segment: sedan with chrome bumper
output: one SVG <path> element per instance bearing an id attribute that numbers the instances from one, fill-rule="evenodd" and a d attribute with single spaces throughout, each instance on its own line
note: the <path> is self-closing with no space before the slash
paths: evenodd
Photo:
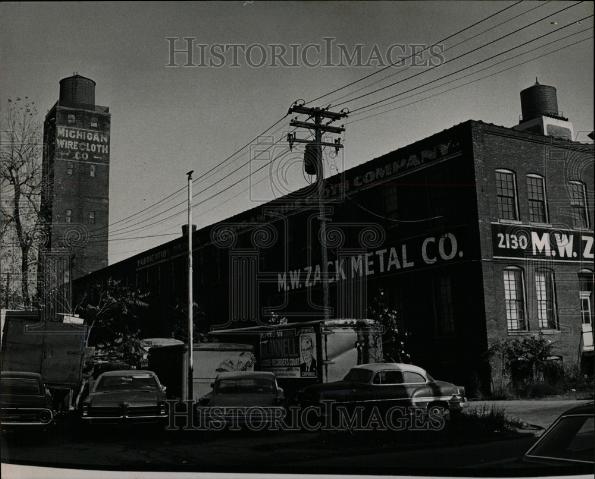
<path id="1" fill-rule="evenodd" d="M 3 371 L 0 375 L 0 424 L 3 429 L 8 429 L 26 427 L 35 427 L 46 428 L 54 422 L 54 412 L 52 408 L 52 398 L 45 386 L 41 375 L 37 373 L 27 372 Z"/>
<path id="2" fill-rule="evenodd" d="M 90 393 L 81 406 L 81 419 L 88 423 L 164 423 L 167 418 L 165 388 L 161 385 L 157 376 L 154 372 L 145 370 L 119 370 L 102 373 L 96 380 Z"/>
<path id="3" fill-rule="evenodd" d="M 342 381 L 314 385 L 304 388 L 298 395 L 299 400 L 302 405 L 308 405 L 319 404 L 323 401 L 331 401 L 338 404 L 370 406 L 403 406 L 423 409 L 434 414 L 448 417 L 453 412 L 460 412 L 466 401 L 464 388 L 447 382 L 435 380 L 423 369 L 414 365 L 398 363 L 371 363 L 359 365 L 351 369 Z"/>

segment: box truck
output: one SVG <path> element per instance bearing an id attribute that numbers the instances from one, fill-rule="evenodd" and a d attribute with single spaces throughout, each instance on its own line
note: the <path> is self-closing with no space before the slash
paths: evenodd
<path id="1" fill-rule="evenodd" d="M 268 325 L 211 331 L 210 335 L 217 339 L 245 343 L 254 346 L 256 357 L 256 370 L 274 372 L 279 383 L 288 396 L 293 396 L 300 389 L 313 383 L 324 383 L 339 380 L 355 365 L 383 361 L 382 340 L 382 329 L 375 321 L 367 319 L 334 319 L 310 321 L 275 325 Z"/>

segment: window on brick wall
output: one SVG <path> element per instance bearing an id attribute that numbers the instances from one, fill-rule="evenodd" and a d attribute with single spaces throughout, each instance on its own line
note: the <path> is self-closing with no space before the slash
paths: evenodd
<path id="1" fill-rule="evenodd" d="M 384 186 L 383 190 L 384 194 L 384 198 L 385 216 L 392 218 L 398 218 L 399 214 L 398 194 L 397 187 L 396 187 L 389 184 Z"/>
<path id="2" fill-rule="evenodd" d="M 72 221 L 72 210 L 70 209 L 66 209 L 65 212 L 65 222 L 67 223 L 71 223 Z"/>
<path id="3" fill-rule="evenodd" d="M 586 197 L 586 189 L 584 183 L 577 181 L 569 181 L 569 188 L 571 211 L 571 215 L 574 227 L 579 228 L 589 228 L 589 218 Z"/>
<path id="4" fill-rule="evenodd" d="M 529 217 L 529 221 L 541 223 L 548 223 L 548 215 L 545 190 L 545 182 L 542 176 L 534 174 L 529 174 L 527 177 L 527 188 Z"/>
<path id="5" fill-rule="evenodd" d="M 70 176 L 73 175 L 74 165 L 74 163 L 72 162 L 68 162 L 67 165 L 66 173 Z"/>
<path id="6" fill-rule="evenodd" d="M 553 271 L 545 269 L 535 271 L 535 282 L 537 305 L 538 324 L 540 329 L 558 329 L 556 303 L 554 275 Z"/>
<path id="7" fill-rule="evenodd" d="M 88 214 L 87 219 L 87 223 L 90 224 L 95 224 L 95 222 L 96 216 L 95 211 L 89 211 Z"/>
<path id="8" fill-rule="evenodd" d="M 435 283 L 436 325 L 438 334 L 443 335 L 448 335 L 454 333 L 455 328 L 454 323 L 453 298 L 452 291 L 452 283 L 450 275 L 445 274 L 436 278 Z"/>
<path id="9" fill-rule="evenodd" d="M 518 210 L 516 181 L 515 174 L 508 170 L 496 170 L 496 177 L 497 199 L 499 219 L 517 220 L 519 219 Z"/>
<path id="10" fill-rule="evenodd" d="M 68 124 L 74 124 L 76 121 L 76 116 L 73 114 L 68 114 L 67 116 L 67 120 Z"/>
<path id="11" fill-rule="evenodd" d="M 89 176 L 91 177 L 95 177 L 96 175 L 96 165 L 91 164 L 90 167 L 89 172 Z"/>
<path id="12" fill-rule="evenodd" d="M 594 284 L 594 278 L 593 271 L 586 269 L 584 269 L 579 272 L 579 291 L 580 309 L 582 328 L 582 345 L 583 351 L 593 350 L 593 333 L 594 313 L 594 295 L 595 291 Z"/>
<path id="13" fill-rule="evenodd" d="M 524 277 L 522 269 L 517 267 L 509 267 L 504 270 L 503 275 L 507 327 L 508 331 L 522 331 L 527 329 L 525 306 Z"/>

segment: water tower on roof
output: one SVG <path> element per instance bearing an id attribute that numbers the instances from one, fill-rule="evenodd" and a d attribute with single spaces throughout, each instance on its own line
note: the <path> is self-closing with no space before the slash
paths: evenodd
<path id="1" fill-rule="evenodd" d="M 52 181 L 44 182 L 41 205 L 47 231 L 47 238 L 44 254 L 59 251 L 69 251 L 69 278 L 74 279 L 107 266 L 108 254 L 110 138 L 111 118 L 108 107 L 95 104 L 95 93 L 96 84 L 94 80 L 75 73 L 60 80 L 58 100 L 46 115 L 44 123 L 44 140 L 43 169 Z"/>
<path id="2" fill-rule="evenodd" d="M 558 110 L 557 91 L 554 86 L 540 84 L 537 78 L 535 84 L 521 91 L 520 95 L 521 101 L 522 119 L 515 129 L 527 131 L 544 135 L 572 140 L 573 136 L 573 129 L 572 125 L 567 118 L 563 117 Z"/>
<path id="3" fill-rule="evenodd" d="M 95 105 L 95 90 L 96 82 L 89 78 L 84 77 L 76 73 L 71 76 L 60 80 L 59 105 L 74 108 L 82 108 L 93 109 Z"/>

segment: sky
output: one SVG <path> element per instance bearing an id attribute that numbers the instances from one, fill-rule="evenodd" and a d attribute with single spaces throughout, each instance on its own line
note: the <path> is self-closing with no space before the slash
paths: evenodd
<path id="1" fill-rule="evenodd" d="M 111 124 L 109 260 L 110 264 L 177 237 L 186 218 L 184 205 L 168 210 L 185 199 L 185 190 L 152 208 L 146 208 L 186 185 L 186 172 L 193 169 L 198 179 L 282 117 L 297 98 L 308 101 L 372 73 L 371 77 L 310 104 L 337 110 L 347 107 L 352 112 L 345 121 L 344 148 L 337 157 L 327 159 L 327 173 L 349 168 L 472 118 L 508 127 L 518 123 L 520 114 L 519 92 L 538 81 L 557 87 L 560 111 L 573 123 L 577 141 L 590 142 L 587 133 L 593 130 L 593 18 L 592 2 L 271 2 L 170 2 L 0 3 L 0 106 L 3 114 L 9 98 L 28 96 L 38 102 L 41 118 L 58 99 L 59 80 L 75 72 L 96 80 L 96 104 L 110 106 Z M 291 117 L 285 117 L 267 136 L 194 184 L 194 222 L 201 228 L 306 184 L 299 149 L 288 153 L 285 139 Z M 404 57 L 439 42 L 438 46 L 422 55 L 426 64 L 385 66 L 400 54 Z M 396 94 L 390 106 L 368 112 L 353 110 Z M 271 172 L 260 152 L 271 138 L 278 142 L 268 151 L 275 159 Z M 187 37 L 195 44 L 191 61 L 184 52 L 171 56 L 170 47 L 183 50 Z M 441 40 L 509 6 L 507 10 L 441 43 Z M 342 102 L 397 81 L 400 83 L 348 103 Z M 548 33 L 545 37 L 490 60 L 485 59 Z M 566 10 L 516 32 L 512 32 L 568 6 Z M 443 76 L 483 60 L 479 65 L 439 80 Z"/>

